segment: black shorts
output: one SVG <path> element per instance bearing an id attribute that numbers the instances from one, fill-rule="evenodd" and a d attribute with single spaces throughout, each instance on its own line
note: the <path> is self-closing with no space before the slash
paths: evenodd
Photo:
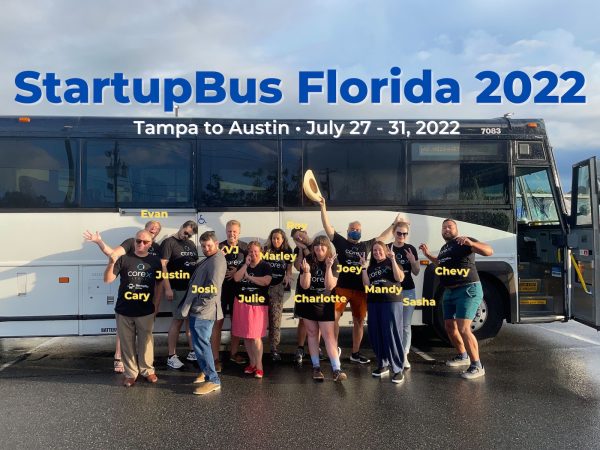
<path id="1" fill-rule="evenodd" d="M 297 317 L 309 320 L 318 321 L 335 321 L 335 303 L 296 303 L 295 306 L 294 313 Z"/>
<path id="2" fill-rule="evenodd" d="M 223 315 L 232 317 L 233 313 L 233 307 L 236 295 L 237 295 L 237 285 L 235 282 L 231 282 L 225 281 L 222 286 L 221 299 L 221 304 Z"/>

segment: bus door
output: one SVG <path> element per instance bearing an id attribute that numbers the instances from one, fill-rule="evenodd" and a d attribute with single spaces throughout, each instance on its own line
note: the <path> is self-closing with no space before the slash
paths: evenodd
<path id="1" fill-rule="evenodd" d="M 562 209 L 558 200 L 559 192 L 549 165 L 515 166 L 515 189 L 517 233 L 518 283 L 518 300 L 511 315 L 518 317 L 518 323 L 548 322 L 566 319 L 565 259 L 566 237 L 566 225 L 560 213 Z"/>
<path id="2" fill-rule="evenodd" d="M 570 316 L 576 320 L 600 330 L 600 296 L 597 291 L 600 286 L 600 234 L 599 221 L 600 161 L 594 157 L 574 165 L 572 176 L 571 209 L 571 227 L 568 239 L 568 243 L 570 251 L 570 296 Z"/>

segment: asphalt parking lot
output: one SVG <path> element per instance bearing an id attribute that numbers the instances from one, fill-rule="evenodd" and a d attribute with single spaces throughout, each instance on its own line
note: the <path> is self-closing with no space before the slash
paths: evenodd
<path id="1" fill-rule="evenodd" d="M 266 354 L 265 379 L 259 380 L 244 375 L 239 365 L 226 364 L 222 376 L 223 389 L 207 396 L 193 396 L 191 383 L 196 373 L 192 363 L 180 371 L 166 370 L 166 336 L 156 335 L 156 365 L 159 382 L 154 385 L 140 382 L 130 389 L 122 387 L 122 376 L 111 373 L 114 336 L 11 339 L 0 339 L 0 372 L 1 448 L 170 448 L 231 447 L 296 448 L 333 447 L 399 448 L 598 448 L 600 440 L 600 335 L 594 330 L 572 322 L 565 324 L 529 325 L 505 325 L 497 338 L 480 349 L 487 374 L 482 379 L 467 381 L 459 376 L 460 371 L 446 367 L 443 362 L 454 352 L 425 328 L 415 328 L 411 364 L 402 385 L 394 385 L 389 378 L 375 379 L 370 374 L 372 368 L 349 363 L 350 336 L 346 332 L 341 340 L 343 349 L 342 362 L 349 378 L 343 383 L 333 383 L 328 363 L 323 364 L 326 381 L 320 384 L 312 382 L 310 364 L 295 366 L 290 359 L 294 346 L 286 347 L 289 353 L 282 363 L 272 364 Z M 373 356 L 366 343 L 365 354 Z M 293 344 L 293 333 L 285 340 Z"/>

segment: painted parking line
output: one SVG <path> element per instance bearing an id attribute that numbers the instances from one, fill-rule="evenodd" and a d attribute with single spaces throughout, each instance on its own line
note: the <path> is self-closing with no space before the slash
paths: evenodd
<path id="1" fill-rule="evenodd" d="M 429 361 L 435 361 L 435 358 L 432 357 L 426 353 L 413 346 L 411 346 L 411 350 L 416 354 L 423 358 L 424 360 Z"/>
<path id="2" fill-rule="evenodd" d="M 52 344 L 61 338 L 59 337 L 53 337 L 43 342 L 37 346 L 25 353 L 21 355 L 13 360 L 3 364 L 0 367 L 0 372 L 25 359 L 33 353 L 42 348 Z"/>
<path id="3" fill-rule="evenodd" d="M 575 334 L 551 329 L 538 325 L 531 325 L 543 330 L 554 333 L 564 336 L 568 337 L 598 346 L 600 346 L 600 342 L 580 336 Z"/>

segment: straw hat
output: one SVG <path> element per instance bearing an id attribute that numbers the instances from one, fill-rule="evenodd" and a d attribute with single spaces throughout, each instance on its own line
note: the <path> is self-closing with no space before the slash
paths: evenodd
<path id="1" fill-rule="evenodd" d="M 303 180 L 303 190 L 306 196 L 311 200 L 315 202 L 320 202 L 322 196 L 313 172 L 310 169 L 305 172 Z"/>

